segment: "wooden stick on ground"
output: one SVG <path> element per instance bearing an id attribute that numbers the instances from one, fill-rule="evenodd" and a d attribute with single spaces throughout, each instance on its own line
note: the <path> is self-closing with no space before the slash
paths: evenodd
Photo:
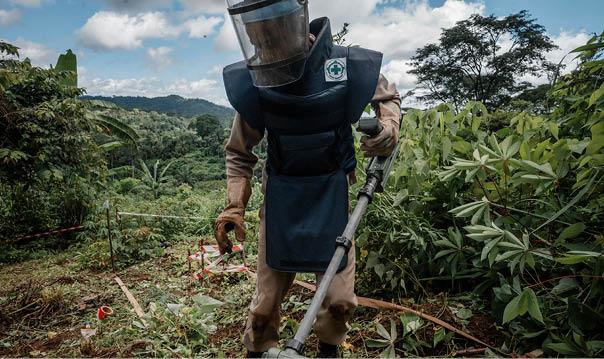
<path id="1" fill-rule="evenodd" d="M 144 312 L 136 299 L 118 276 L 117 277 L 116 275 L 115 280 L 120 287 L 123 292 L 126 296 L 133 307 L 134 310 L 137 315 L 138 316 L 145 327 L 147 326 L 146 322 L 144 318 Z"/>
<path id="2" fill-rule="evenodd" d="M 379 300 L 368 298 L 358 297 L 359 305 L 376 309 L 386 309 L 399 311 L 414 314 L 424 319 L 439 325 L 446 329 L 466 338 L 489 348 L 493 348 L 492 346 L 473 336 L 435 317 L 404 306 Z"/>
<path id="3" fill-rule="evenodd" d="M 358 297 L 358 301 L 359 305 L 375 309 L 383 309 L 399 311 L 413 314 L 417 316 L 441 326 L 446 329 L 466 338 L 489 348 L 493 348 L 492 346 L 473 336 L 457 328 L 442 320 L 435 317 L 410 308 L 392 303 L 374 299 L 362 297 Z M 307 289 L 312 291 L 316 291 L 316 286 L 308 283 L 295 280 L 294 283 Z"/>
<path id="4" fill-rule="evenodd" d="M 470 349 L 465 349 L 453 352 L 452 355 L 453 356 L 461 356 L 472 355 L 483 354 L 486 352 L 487 348 L 468 348 Z"/>

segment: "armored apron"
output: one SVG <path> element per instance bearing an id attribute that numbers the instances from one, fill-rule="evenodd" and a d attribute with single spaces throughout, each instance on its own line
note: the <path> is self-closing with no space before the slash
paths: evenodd
<path id="1" fill-rule="evenodd" d="M 318 37 L 306 62 L 305 73 L 300 80 L 292 84 L 276 88 L 254 88 L 248 69 L 243 61 L 226 67 L 224 71 L 224 81 L 229 101 L 251 127 L 268 135 L 267 184 L 265 198 L 266 246 L 268 266 L 276 271 L 318 273 L 324 273 L 335 251 L 335 241 L 347 225 L 349 208 L 347 174 L 355 170 L 356 164 L 352 127 L 372 98 L 376 88 L 381 66 L 382 54 L 370 50 L 337 46 L 333 44 L 329 20 L 321 17 L 310 24 L 310 31 Z M 345 257 L 338 269 L 342 270 L 348 264 Z"/>

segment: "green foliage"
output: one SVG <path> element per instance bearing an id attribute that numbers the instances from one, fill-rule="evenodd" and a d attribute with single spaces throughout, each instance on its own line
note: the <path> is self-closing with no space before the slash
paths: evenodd
<path id="1" fill-rule="evenodd" d="M 173 179 L 173 187 L 185 184 L 196 186 L 205 181 L 225 178 L 224 149 L 224 142 L 228 133 L 226 129 L 216 117 L 209 115 L 205 115 L 192 119 L 177 117 L 161 114 L 144 112 L 136 110 L 130 111 L 113 108 L 105 112 L 113 118 L 118 118 L 134 130 L 138 138 L 136 147 L 127 147 L 123 146 L 109 151 L 108 156 L 109 164 L 115 179 L 122 179 L 126 177 L 134 177 L 133 167 L 138 166 L 141 160 L 148 164 L 152 164 L 159 160 L 163 163 L 172 163 L 165 174 Z M 100 138 L 103 143 L 110 139 Z"/>
<path id="2" fill-rule="evenodd" d="M 11 244 L 15 238 L 25 235 L 80 225 L 93 216 L 98 193 L 105 183 L 107 171 L 104 151 L 115 145 L 114 136 L 132 144 L 139 138 L 131 128 L 105 113 L 106 106 L 98 103 L 83 101 L 78 98 L 84 91 L 75 87 L 76 58 L 70 51 L 62 56 L 54 69 L 44 69 L 32 66 L 29 60 L 20 61 L 17 47 L 1 42 L 0 47 L 0 180 L 0 244 L 4 245 L 0 261 L 4 262 L 36 257 L 50 249 L 66 246 L 66 241 L 45 238 L 26 245 L 20 243 Z M 99 135 L 112 142 L 99 145 Z M 71 234 L 64 237 L 73 238 Z"/>
<path id="3" fill-rule="evenodd" d="M 98 146 L 89 134 L 96 128 L 94 122 L 90 120 L 91 109 L 76 98 L 83 92 L 75 87 L 65 86 L 66 73 L 51 69 L 47 70 L 31 66 L 28 60 L 24 61 L 5 59 L 0 61 L 0 76 L 2 89 L 0 96 L 0 185 L 2 189 L 0 228 L 0 238 L 13 239 L 20 235 L 78 224 L 86 217 L 93 201 L 98 182 L 104 179 L 105 163 Z M 17 56 L 17 49 L 5 43 L 0 49 L 6 54 Z"/>
<path id="4" fill-rule="evenodd" d="M 58 60 L 54 70 L 63 72 L 66 71 L 71 72 L 64 81 L 63 84 L 67 86 L 77 87 L 78 82 L 77 69 L 77 58 L 75 54 L 71 50 L 67 50 L 66 54 L 61 54 L 58 59 Z"/>
<path id="5" fill-rule="evenodd" d="M 413 355 L 422 356 L 421 347 L 431 347 L 418 337 L 417 332 L 425 325 L 422 319 L 413 314 L 404 313 L 400 317 L 402 331 L 400 335 L 395 320 L 390 319 L 390 326 L 388 331 L 381 323 L 376 323 L 376 333 L 380 339 L 370 339 L 366 341 L 367 348 L 383 348 L 380 357 L 387 358 L 393 358 L 398 357 L 396 350 L 400 345 L 406 356 Z M 446 340 L 443 329 L 436 340 L 436 344 L 441 341 Z"/>
<path id="6" fill-rule="evenodd" d="M 366 343 L 369 348 L 385 348 L 380 355 L 380 357 L 389 358 L 395 358 L 396 354 L 394 346 L 398 335 L 395 322 L 391 318 L 390 323 L 390 331 L 386 330 L 382 324 L 378 323 L 376 325 L 376 331 L 380 338 L 380 339 L 371 340 Z"/>
<path id="7" fill-rule="evenodd" d="M 458 22 L 454 27 L 443 30 L 438 44 L 429 44 L 418 50 L 411 63 L 414 69 L 410 72 L 418 77 L 419 86 L 426 92 L 419 98 L 432 102 L 450 102 L 460 109 L 468 100 L 481 101 L 488 107 L 492 109 L 508 104 L 514 95 L 530 87 L 529 83 L 519 80 L 524 75 L 542 75 L 554 72 L 555 65 L 545 60 L 545 53 L 557 48 L 545 33 L 545 28 L 535 22 L 528 12 L 523 11 L 500 19 L 492 15 L 487 17 L 476 14 L 465 20 Z"/>
<path id="8" fill-rule="evenodd" d="M 137 319 L 133 324 L 141 330 L 145 330 L 148 338 L 154 339 L 154 348 L 158 356 L 180 356 L 193 357 L 207 349 L 209 336 L 217 330 L 214 320 L 214 311 L 224 303 L 210 297 L 202 295 L 197 295 L 191 298 L 182 298 L 176 303 L 169 303 L 165 301 L 150 303 L 147 318 L 148 328 Z"/>
<path id="9" fill-rule="evenodd" d="M 361 260 L 361 276 L 372 288 L 360 287 L 363 292 L 401 293 L 409 288 L 406 283 L 414 283 L 414 290 L 420 295 L 432 281 L 448 280 L 454 288 L 475 290 L 491 300 L 494 315 L 510 332 L 505 349 L 522 352 L 540 344 L 550 354 L 587 356 L 601 354 L 604 329 L 604 304 L 600 299 L 604 293 L 604 240 L 604 192 L 604 89 L 603 36 L 599 35 L 577 51 L 582 64 L 570 74 L 560 77 L 549 92 L 551 111 L 540 115 L 527 110 L 490 113 L 480 102 L 469 102 L 459 112 L 447 104 L 425 111 L 411 110 L 404 117 L 401 132 L 401 157 L 394 166 L 389 194 L 382 195 L 370 210 L 357 241 Z"/>
<path id="10" fill-rule="evenodd" d="M 169 183 L 170 178 L 166 174 L 172 163 L 169 163 L 162 169 L 159 168 L 160 160 L 156 161 L 151 171 L 145 163 L 146 162 L 140 161 L 141 169 L 142 170 L 138 170 L 142 173 L 142 182 L 140 186 L 143 189 L 152 193 L 155 199 L 159 198 L 160 195 L 165 189 Z"/>

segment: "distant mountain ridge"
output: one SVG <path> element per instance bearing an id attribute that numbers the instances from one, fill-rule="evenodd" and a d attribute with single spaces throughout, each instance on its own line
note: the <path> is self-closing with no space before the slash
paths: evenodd
<path id="1" fill-rule="evenodd" d="M 203 99 L 187 99 L 177 95 L 169 95 L 169 96 L 150 98 L 146 97 L 122 96 L 85 96 L 82 98 L 89 99 L 100 100 L 110 102 L 128 110 L 137 109 L 145 111 L 153 111 L 170 115 L 188 117 L 193 117 L 204 114 L 211 114 L 223 119 L 232 119 L 235 113 L 233 109 L 218 105 Z"/>

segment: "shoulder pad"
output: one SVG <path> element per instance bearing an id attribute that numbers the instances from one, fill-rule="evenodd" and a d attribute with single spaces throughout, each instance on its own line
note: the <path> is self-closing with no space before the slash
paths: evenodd
<path id="1" fill-rule="evenodd" d="M 366 105 L 369 104 L 375 93 L 379 78 L 383 58 L 383 54 L 379 52 L 358 47 L 348 47 L 348 58 L 349 76 L 348 78 L 351 104 L 357 105 L 349 107 L 355 110 L 351 112 L 351 123 L 357 122 L 365 108 Z"/>
<path id="2" fill-rule="evenodd" d="M 251 76 L 244 60 L 227 66 L 223 69 L 223 79 L 228 100 L 233 107 L 241 116 L 244 121 L 253 128 L 264 133 L 265 126 L 261 115 L 258 89 L 253 84 Z"/>

